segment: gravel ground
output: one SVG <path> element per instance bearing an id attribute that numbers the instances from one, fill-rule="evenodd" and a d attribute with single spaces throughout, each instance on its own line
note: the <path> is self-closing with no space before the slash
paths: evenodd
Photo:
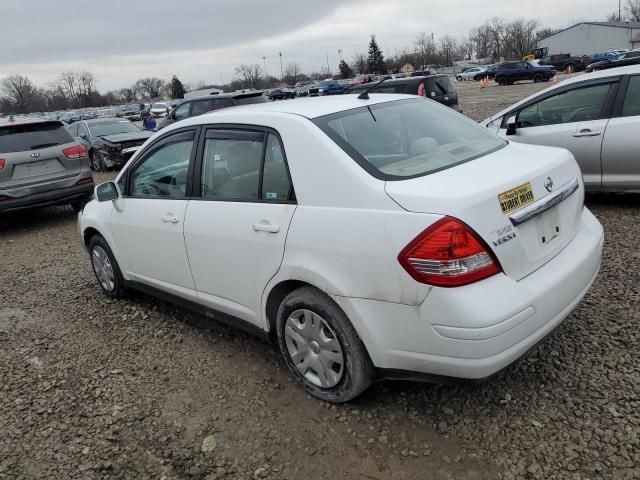
<path id="1" fill-rule="evenodd" d="M 349 405 L 333 406 L 312 399 L 292 383 L 274 348 L 247 335 L 200 318 L 141 294 L 117 303 L 100 294 L 86 254 L 79 243 L 75 216 L 70 208 L 60 207 L 0 217 L 2 256 L 0 282 L 0 478 L 139 478 L 248 479 L 331 478 L 382 479 L 640 479 L 640 337 L 638 333 L 640 269 L 638 196 L 592 196 L 587 203 L 604 225 L 607 237 L 601 274 L 583 302 L 549 339 L 517 364 L 483 383 L 444 386 L 399 382 L 381 382 Z M 477 83 L 458 84 L 463 109 L 478 121 L 546 85 L 529 84 L 480 90 Z M 114 176 L 101 173 L 97 182 Z"/>

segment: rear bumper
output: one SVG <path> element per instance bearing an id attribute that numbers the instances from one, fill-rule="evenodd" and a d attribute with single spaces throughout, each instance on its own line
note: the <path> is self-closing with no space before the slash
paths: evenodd
<path id="1" fill-rule="evenodd" d="M 4 200 L 0 200 L 0 212 L 6 212 L 30 208 L 40 207 L 70 203 L 74 201 L 81 201 L 90 198 L 93 193 L 95 185 L 91 183 L 69 187 L 13 198 L 10 197 Z"/>
<path id="2" fill-rule="evenodd" d="M 603 241 L 603 229 L 593 215 L 585 209 L 582 215 L 580 229 L 570 244 L 544 266 L 519 281 L 514 281 L 503 273 L 469 286 L 451 289 L 433 287 L 421 306 L 412 306 L 372 300 L 341 297 L 333 297 L 351 320 L 366 346 L 374 364 L 378 368 L 456 378 L 477 379 L 488 377 L 517 360 L 556 328 L 572 311 L 585 295 L 599 271 Z"/>

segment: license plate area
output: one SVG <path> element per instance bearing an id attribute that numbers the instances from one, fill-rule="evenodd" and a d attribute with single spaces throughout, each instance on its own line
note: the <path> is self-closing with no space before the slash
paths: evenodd
<path id="1" fill-rule="evenodd" d="M 49 160 L 42 160 L 16 165 L 13 171 L 13 178 L 25 178 L 49 174 L 53 172 L 57 172 L 64 169 L 57 159 L 51 159 Z"/>
<path id="2" fill-rule="evenodd" d="M 537 239 L 540 246 L 545 247 L 551 244 L 556 239 L 561 236 L 562 230 L 559 211 L 559 207 L 557 206 L 546 211 L 534 218 L 537 234 Z"/>

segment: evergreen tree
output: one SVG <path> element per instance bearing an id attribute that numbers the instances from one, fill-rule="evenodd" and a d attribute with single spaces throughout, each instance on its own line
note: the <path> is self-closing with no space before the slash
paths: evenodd
<path id="1" fill-rule="evenodd" d="M 353 71 L 346 61 L 342 60 L 341 60 L 339 64 L 339 68 L 340 76 L 342 79 L 346 79 L 351 78 L 354 76 Z"/>
<path id="2" fill-rule="evenodd" d="M 174 75 L 170 83 L 170 94 L 172 99 L 179 99 L 184 98 L 185 90 L 183 85 L 181 81 Z"/>
<path id="3" fill-rule="evenodd" d="M 369 44 L 368 59 L 368 65 L 369 73 L 384 74 L 386 71 L 383 53 L 376 42 L 375 35 L 371 35 L 371 40 Z"/>

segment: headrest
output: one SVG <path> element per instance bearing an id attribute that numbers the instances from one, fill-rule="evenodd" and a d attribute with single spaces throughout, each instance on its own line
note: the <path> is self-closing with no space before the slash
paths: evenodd
<path id="1" fill-rule="evenodd" d="M 261 151 L 248 142 L 240 142 L 231 146 L 227 151 L 227 168 L 231 176 L 234 177 L 259 171 Z"/>

